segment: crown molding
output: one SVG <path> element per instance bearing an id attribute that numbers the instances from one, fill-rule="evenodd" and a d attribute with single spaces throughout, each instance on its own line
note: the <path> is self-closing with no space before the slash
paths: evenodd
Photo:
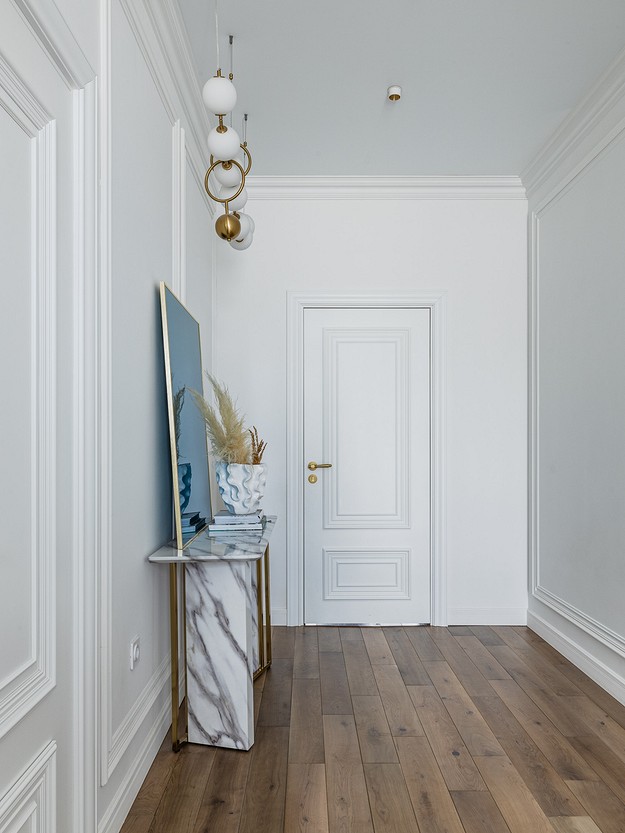
<path id="1" fill-rule="evenodd" d="M 525 189 L 519 177 L 513 176 L 314 176 L 249 176 L 245 182 L 250 198 L 271 200 L 290 199 L 310 200 L 321 199 L 411 199 L 500 199 L 526 199 Z"/>
<path id="2" fill-rule="evenodd" d="M 94 79 L 96 73 L 79 45 L 66 21 L 53 0 L 13 0 L 14 4 L 42 46 L 69 89 L 81 89 Z"/>
<path id="3" fill-rule="evenodd" d="M 555 132 L 521 174 L 521 180 L 525 186 L 528 194 L 535 192 L 556 171 L 558 167 L 589 135 L 599 122 L 604 117 L 620 102 L 625 101 L 625 48 L 619 54 L 582 100 L 563 121 Z"/>

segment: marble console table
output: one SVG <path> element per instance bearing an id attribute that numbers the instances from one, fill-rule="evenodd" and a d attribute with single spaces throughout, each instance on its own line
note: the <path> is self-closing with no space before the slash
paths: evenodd
<path id="1" fill-rule="evenodd" d="M 172 747 L 177 752 L 182 743 L 188 742 L 240 749 L 250 749 L 254 739 L 253 680 L 271 665 L 271 635 L 269 581 L 269 539 L 276 522 L 276 516 L 269 516 L 262 532 L 249 532 L 216 534 L 202 533 L 181 551 L 173 545 L 164 546 L 148 557 L 151 564 L 169 564 L 172 686 Z M 180 570 L 182 574 L 182 596 L 185 607 L 185 647 L 186 733 L 178 734 L 179 671 L 178 666 L 178 580 Z"/>

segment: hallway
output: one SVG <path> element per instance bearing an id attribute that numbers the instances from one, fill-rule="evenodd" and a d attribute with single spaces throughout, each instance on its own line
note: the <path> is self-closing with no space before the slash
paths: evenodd
<path id="1" fill-rule="evenodd" d="M 621 833 L 625 830 L 625 708 L 526 627 L 479 627 L 435 628 L 274 628 L 274 659 L 271 671 L 256 682 L 257 737 L 254 747 L 248 753 L 189 745 L 174 755 L 167 736 L 122 829 L 123 833 L 416 833 Z"/>

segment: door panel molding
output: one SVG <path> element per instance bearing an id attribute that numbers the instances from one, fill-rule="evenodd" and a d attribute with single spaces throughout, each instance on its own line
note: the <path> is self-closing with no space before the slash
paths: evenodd
<path id="1" fill-rule="evenodd" d="M 303 536 L 304 480 L 301 475 L 303 455 L 303 439 L 300 427 L 303 422 L 304 390 L 304 313 L 306 309 L 343 308 L 369 308 L 390 309 L 421 308 L 430 310 L 431 386 L 431 470 L 430 474 L 431 508 L 430 520 L 431 544 L 431 618 L 433 626 L 447 625 L 445 483 L 445 441 L 446 413 L 445 348 L 446 292 L 428 293 L 371 293 L 287 292 L 287 355 L 289 359 L 287 372 L 287 625 L 299 625 L 303 623 L 304 540 Z"/>
<path id="2" fill-rule="evenodd" d="M 328 448 L 323 451 L 324 459 L 334 460 L 340 473 L 340 418 L 338 381 L 340 373 L 340 350 L 347 345 L 391 345 L 394 349 L 395 357 L 394 391 L 395 411 L 398 416 L 398 423 L 395 427 L 394 453 L 389 455 L 393 461 L 395 471 L 391 481 L 397 485 L 393 510 L 376 514 L 369 512 L 347 511 L 339 505 L 339 494 L 338 477 L 329 479 L 327 488 L 324 492 L 324 506 L 323 521 L 325 529 L 338 528 L 375 528 L 405 529 L 410 527 L 410 488 L 409 467 L 407 463 L 410 440 L 407 421 L 405 414 L 409 382 L 408 347 L 411 333 L 406 329 L 381 327 L 361 329 L 328 329 L 324 331 L 323 345 L 326 388 L 323 395 L 328 404 L 324 434 L 328 439 Z M 339 418 L 333 423 L 329 416 L 335 412 Z"/>

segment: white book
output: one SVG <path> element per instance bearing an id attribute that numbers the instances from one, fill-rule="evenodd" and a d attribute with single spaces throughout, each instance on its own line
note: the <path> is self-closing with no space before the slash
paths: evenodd
<path id="1" fill-rule="evenodd" d="M 263 531 L 263 525 L 259 523 L 257 524 L 223 525 L 215 525 L 211 524 L 208 528 L 211 533 L 215 532 L 219 533 L 236 534 L 247 531 Z"/>
<path id="2" fill-rule="evenodd" d="M 216 513 L 212 522 L 224 525 L 233 525 L 237 526 L 241 524 L 252 523 L 259 523 L 262 519 L 264 517 L 262 511 L 257 512 L 244 515 L 235 515 L 230 513 L 225 510 Z"/>

